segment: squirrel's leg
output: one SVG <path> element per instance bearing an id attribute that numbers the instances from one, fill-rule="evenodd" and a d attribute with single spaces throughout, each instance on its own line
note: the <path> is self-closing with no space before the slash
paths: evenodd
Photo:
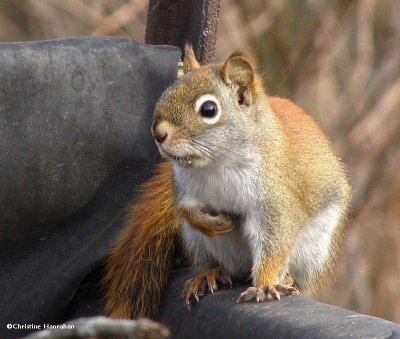
<path id="1" fill-rule="evenodd" d="M 279 300 L 281 294 L 288 295 L 299 294 L 298 290 L 293 285 L 293 278 L 289 275 L 284 275 L 284 278 L 280 279 L 279 276 L 283 276 L 279 272 L 284 262 L 279 258 L 266 258 L 266 256 L 258 266 L 256 271 L 253 275 L 253 286 L 248 288 L 247 290 L 240 295 L 237 302 L 245 302 L 251 300 L 256 300 L 258 303 L 266 300 Z"/>
<path id="2" fill-rule="evenodd" d="M 229 273 L 221 267 L 217 267 L 204 272 L 199 274 L 194 278 L 187 280 L 184 287 L 181 297 L 185 304 L 190 310 L 190 305 L 196 302 L 199 302 L 199 297 L 202 297 L 208 291 L 212 293 L 218 289 L 218 282 L 222 285 L 229 285 L 232 289 L 232 282 Z"/>
<path id="3" fill-rule="evenodd" d="M 235 223 L 235 217 L 231 215 L 224 213 L 215 211 L 210 208 L 202 206 L 179 206 L 179 211 L 184 219 L 186 219 L 190 226 L 198 230 L 208 236 L 213 237 L 223 235 L 233 230 Z"/>
<path id="4" fill-rule="evenodd" d="M 298 290 L 293 285 L 293 278 L 288 273 L 288 260 L 291 246 L 285 242 L 287 240 L 274 237 L 274 233 L 270 232 L 268 238 L 262 237 L 256 231 L 260 229 L 265 230 L 267 226 L 257 222 L 257 217 L 252 222 L 249 234 L 255 243 L 253 247 L 253 256 L 254 260 L 252 272 L 253 285 L 240 295 L 237 302 L 245 302 L 251 300 L 255 300 L 261 302 L 269 299 L 276 300 L 280 300 L 280 294 L 289 295 L 298 294 Z"/>

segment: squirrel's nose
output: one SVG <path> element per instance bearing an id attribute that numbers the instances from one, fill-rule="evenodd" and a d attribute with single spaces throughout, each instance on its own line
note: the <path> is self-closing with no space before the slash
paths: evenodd
<path id="1" fill-rule="evenodd" d="M 162 124 L 154 123 L 152 127 L 153 133 L 153 135 L 156 141 L 161 144 L 166 140 L 168 136 L 168 132 L 167 131 L 163 126 Z"/>
<path id="2" fill-rule="evenodd" d="M 154 137 L 158 143 L 162 144 L 166 139 L 168 135 L 168 133 L 164 131 L 160 131 L 156 130 L 154 132 Z"/>

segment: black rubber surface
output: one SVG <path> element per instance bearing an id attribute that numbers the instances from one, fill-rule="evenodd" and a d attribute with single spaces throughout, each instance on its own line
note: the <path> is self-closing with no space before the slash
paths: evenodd
<path id="1" fill-rule="evenodd" d="M 163 90 L 175 80 L 181 52 L 178 48 L 147 46 L 124 38 L 90 37 L 25 43 L 0 43 L 0 292 L 0 338 L 16 337 L 30 331 L 10 331 L 5 328 L 7 323 L 32 324 L 57 323 L 76 315 L 99 313 L 96 283 L 99 275 L 97 271 L 103 264 L 112 240 L 123 224 L 125 208 L 133 196 L 137 185 L 150 176 L 152 166 L 158 156 L 150 131 L 153 108 Z M 91 303 L 83 303 L 87 295 L 86 290 L 93 294 Z"/>
<path id="2" fill-rule="evenodd" d="M 162 302 L 160 314 L 160 321 L 169 326 L 175 339 L 182 338 L 201 339 L 205 338 L 214 339 L 233 338 L 237 339 L 260 338 L 394 338 L 400 338 L 400 325 L 377 318 L 361 314 L 334 306 L 325 304 L 300 296 L 282 297 L 280 301 L 270 301 L 262 303 L 251 302 L 238 304 L 236 302 L 239 296 L 248 286 L 245 282 L 241 283 L 234 282 L 233 289 L 224 289 L 214 293 L 205 295 L 198 304 L 192 306 L 190 312 L 181 302 L 180 297 L 185 281 L 195 275 L 186 270 L 176 271 L 170 282 Z"/>

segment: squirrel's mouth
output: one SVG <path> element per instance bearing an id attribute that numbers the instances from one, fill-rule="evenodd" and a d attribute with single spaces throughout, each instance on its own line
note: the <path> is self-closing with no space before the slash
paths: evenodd
<path id="1" fill-rule="evenodd" d="M 177 163 L 181 166 L 186 167 L 193 167 L 196 161 L 200 159 L 198 156 L 192 155 L 178 156 L 165 151 L 164 149 L 163 151 L 164 155 L 171 160 Z"/>

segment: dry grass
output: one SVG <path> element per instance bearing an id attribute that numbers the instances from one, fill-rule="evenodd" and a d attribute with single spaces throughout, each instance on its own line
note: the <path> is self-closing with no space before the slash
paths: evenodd
<path id="1" fill-rule="evenodd" d="M 355 192 L 351 225 L 348 230 L 341 260 L 332 286 L 320 298 L 331 303 L 400 322 L 400 244 L 400 22 L 396 16 L 400 11 L 400 2 L 396 0 L 361 0 L 357 1 L 339 0 L 324 1 L 314 0 L 295 1 L 291 0 L 250 1 L 238 0 L 222 0 L 221 19 L 217 44 L 217 58 L 223 58 L 233 50 L 243 48 L 252 49 L 259 60 L 260 69 L 266 73 L 266 85 L 270 93 L 290 97 L 315 116 L 333 140 L 338 151 L 348 165 Z M 144 39 L 147 0 L 123 0 L 3 0 L 0 4 L 0 40 L 5 41 L 46 39 L 90 34 L 129 36 L 139 41 Z"/>

